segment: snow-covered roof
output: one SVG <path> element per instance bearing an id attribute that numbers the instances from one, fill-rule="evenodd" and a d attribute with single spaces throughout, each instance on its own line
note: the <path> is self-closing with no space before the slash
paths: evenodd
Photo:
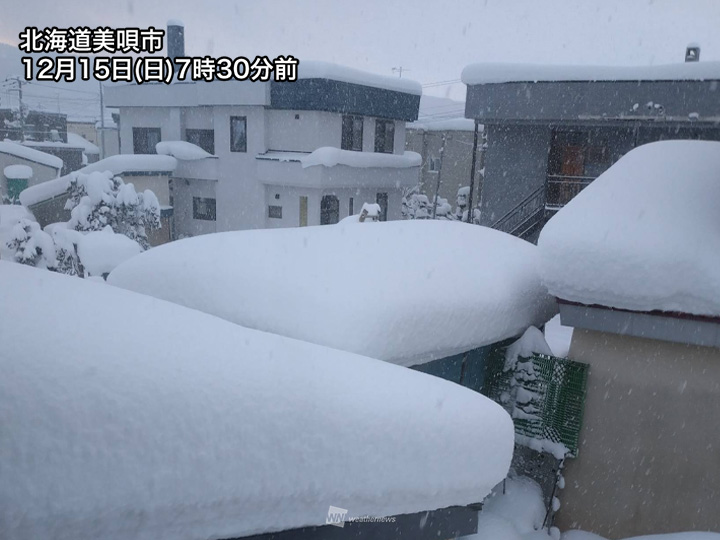
<path id="1" fill-rule="evenodd" d="M 552 218 L 543 229 L 539 241 L 543 278 L 551 293 L 565 300 L 640 311 L 658 310 L 720 317 L 720 228 L 718 224 L 718 205 L 720 201 L 720 143 L 704 141 L 662 141 L 641 146 L 631 151 L 593 182 Z"/>
<path id="2" fill-rule="evenodd" d="M 360 152 L 340 149 L 333 147 L 321 147 L 309 154 L 303 155 L 299 160 L 303 168 L 320 165 L 330 167 L 341 165 L 358 168 L 373 168 L 377 167 L 400 168 L 419 167 L 423 161 L 419 153 L 406 151 L 402 154 L 391 154 L 375 152 Z"/>
<path id="3" fill-rule="evenodd" d="M 171 156 L 151 154 L 118 154 L 88 165 L 80 169 L 62 177 L 31 186 L 20 193 L 20 200 L 24 206 L 31 206 L 61 195 L 66 192 L 74 175 L 81 173 L 86 174 L 97 171 L 102 172 L 109 171 L 114 175 L 118 175 L 135 172 L 151 172 L 162 173 L 175 171 L 177 164 L 177 160 Z"/>
<path id="4" fill-rule="evenodd" d="M 84 145 L 80 144 L 74 144 L 68 143 L 61 141 L 32 141 L 28 140 L 21 143 L 21 144 L 28 147 L 33 148 L 48 148 L 71 149 L 84 149 Z"/>
<path id="5" fill-rule="evenodd" d="M 407 123 L 405 128 L 427 131 L 467 131 L 474 132 L 474 120 L 467 118 L 453 118 L 434 121 L 419 121 Z M 479 126 L 479 132 L 483 131 L 484 127 L 481 123 Z"/>
<path id="6" fill-rule="evenodd" d="M 0 141 L 0 152 L 27 160 L 39 163 L 56 169 L 61 170 L 63 166 L 63 160 L 55 156 L 49 154 L 12 141 L 4 140 L 6 141 Z"/>
<path id="7" fill-rule="evenodd" d="M 163 141 L 156 144 L 156 150 L 158 154 L 172 156 L 178 159 L 188 161 L 216 157 L 195 144 L 184 141 Z"/>
<path id="8" fill-rule="evenodd" d="M 80 135 L 72 132 L 67 132 L 68 143 L 72 145 L 82 147 L 83 149 L 83 153 L 87 155 L 99 155 L 100 151 L 99 147 L 89 141 Z"/>
<path id="9" fill-rule="evenodd" d="M 113 287 L 12 263 L 0 262 L 0 306 L 13 317 L 4 317 L 0 329 L 0 423 L 4 428 L 0 443 L 0 521 L 6 538 L 128 539 L 150 540 L 242 537 L 258 533 L 325 524 L 329 504 L 348 509 L 351 516 L 404 514 L 478 502 L 507 474 L 513 450 L 513 427 L 509 415 L 498 405 L 478 393 L 439 378 L 364 357 L 245 328 L 199 312 Z"/>
<path id="10" fill-rule="evenodd" d="M 169 19 L 167 22 L 167 26 L 177 26 L 184 27 L 184 22 L 178 19 Z"/>
<path id="11" fill-rule="evenodd" d="M 418 82 L 407 79 L 376 74 L 328 62 L 301 60 L 298 65 L 297 74 L 298 79 L 320 78 L 390 90 L 417 95 L 422 95 L 422 86 Z"/>
<path id="12" fill-rule="evenodd" d="M 78 254 L 86 271 L 93 276 L 101 276 L 110 272 L 121 263 L 142 252 L 142 247 L 135 241 L 122 234 L 116 233 L 108 226 L 104 230 L 91 232 L 83 236 L 78 245 Z"/>
<path id="13" fill-rule="evenodd" d="M 4 168 L 3 171 L 4 176 L 8 179 L 30 179 L 33 175 L 33 171 L 31 167 L 26 165 L 9 165 Z"/>
<path id="14" fill-rule="evenodd" d="M 641 66 L 612 66 L 566 65 L 518 64 L 492 63 L 481 63 L 468 65 L 462 70 L 461 80 L 467 85 L 519 82 L 593 81 L 622 81 L 703 80 L 720 80 L 720 62 L 688 62 L 676 64 Z"/>
<path id="15" fill-rule="evenodd" d="M 378 223 L 371 226 L 322 226 L 292 229 L 242 231 L 200 236 L 156 247 L 119 266 L 109 277 L 110 283 L 192 307 L 246 326 L 406 365 L 434 360 L 521 334 L 529 325 L 541 325 L 554 314 L 554 303 L 540 282 L 536 246 L 502 232 L 462 223 L 416 220 Z"/>

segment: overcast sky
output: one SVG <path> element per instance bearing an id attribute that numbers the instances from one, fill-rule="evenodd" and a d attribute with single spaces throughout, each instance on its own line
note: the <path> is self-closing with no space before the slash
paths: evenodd
<path id="1" fill-rule="evenodd" d="M 720 0 L 261 0 L 102 0 L 95 2 L 72 0 L 4 0 L 0 25 L 0 41 L 17 45 L 19 33 L 24 26 L 164 26 L 168 18 L 182 19 L 186 28 L 186 52 L 191 55 L 244 56 L 290 54 L 302 59 L 326 60 L 391 76 L 393 67 L 401 66 L 408 70 L 404 76 L 426 83 L 459 79 L 462 68 L 473 61 L 637 65 L 682 62 L 686 43 L 699 42 L 702 47 L 701 60 L 720 60 Z M 463 99 L 463 85 L 428 87 L 429 93 Z"/>

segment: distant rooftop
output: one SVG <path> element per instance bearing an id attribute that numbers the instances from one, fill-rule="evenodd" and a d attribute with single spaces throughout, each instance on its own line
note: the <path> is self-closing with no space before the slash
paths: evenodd
<path id="1" fill-rule="evenodd" d="M 567 65 L 519 64 L 493 63 L 479 63 L 469 65 L 463 69 L 461 79 L 467 85 L 493 84 L 517 82 L 601 81 L 661 81 L 668 80 L 689 81 L 720 80 L 720 62 L 687 62 L 674 64 L 643 66 L 613 66 Z"/>

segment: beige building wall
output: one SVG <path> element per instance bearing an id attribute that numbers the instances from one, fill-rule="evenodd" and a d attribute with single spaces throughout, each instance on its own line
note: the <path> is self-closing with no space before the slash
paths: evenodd
<path id="1" fill-rule="evenodd" d="M 575 328 L 569 354 L 571 359 L 590 364 L 586 406 L 578 458 L 568 462 L 565 472 L 565 487 L 560 496 L 562 504 L 555 524 L 562 530 L 577 528 L 593 532 L 612 539 L 659 533 L 686 531 L 720 531 L 720 349 L 687 345 L 585 330 Z"/>
<path id="2" fill-rule="evenodd" d="M 439 193 L 439 197 L 446 198 L 454 210 L 456 206 L 457 192 L 460 187 L 469 186 L 472 160 L 473 131 L 428 131 L 417 129 L 406 129 L 406 149 L 420 154 L 423 158 L 420 176 L 420 182 L 421 192 L 427 195 L 432 202 L 437 188 L 438 173 L 431 169 L 431 158 L 440 158 L 440 151 L 443 133 L 447 138 L 442 163 L 441 181 Z"/>

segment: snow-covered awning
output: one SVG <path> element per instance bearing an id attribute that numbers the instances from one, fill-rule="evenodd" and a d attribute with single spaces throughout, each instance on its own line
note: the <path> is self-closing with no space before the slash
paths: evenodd
<path id="1" fill-rule="evenodd" d="M 687 63 L 647 66 L 613 66 L 567 65 L 519 64 L 505 63 L 479 63 L 466 66 L 462 71 L 461 80 L 467 85 L 507 83 L 512 82 L 544 82 L 577 81 L 689 81 L 720 80 L 720 62 L 685 62 Z"/>
<path id="2" fill-rule="evenodd" d="M 156 150 L 158 154 L 171 156 L 181 160 L 191 161 L 209 158 L 215 158 L 215 155 L 209 153 L 200 147 L 187 141 L 162 141 L 156 144 Z"/>
<path id="3" fill-rule="evenodd" d="M 552 294 L 569 301 L 640 311 L 658 310 L 720 317 L 720 233 L 718 207 L 720 203 L 720 143 L 705 141 L 662 141 L 641 146 L 631 151 L 595 180 L 550 220 L 541 232 L 539 242 L 544 280 Z"/>
<path id="4" fill-rule="evenodd" d="M 513 452 L 513 424 L 505 410 L 480 394 L 442 379 L 368 358 L 241 327 L 212 316 L 132 292 L 0 260 L 0 306 L 13 316 L 3 318 L 0 331 L 0 423 L 4 432 L 0 438 L 0 517 L 4 539 L 46 538 L 124 540 L 231 538 L 326 523 L 329 505 L 347 508 L 350 516 L 386 516 L 477 503 L 506 475 Z M 212 284 L 200 280 L 196 286 L 207 289 Z"/>
<path id="5" fill-rule="evenodd" d="M 122 154 L 109 157 L 86 166 L 65 176 L 35 185 L 24 190 L 20 195 L 20 202 L 26 206 L 31 206 L 64 194 L 68 189 L 72 178 L 79 173 L 87 174 L 97 171 L 102 172 L 109 171 L 114 175 L 137 173 L 146 173 L 169 174 L 176 169 L 178 162 L 174 157 L 165 155 L 147 154 Z"/>
<path id="6" fill-rule="evenodd" d="M 474 132 L 474 120 L 469 118 L 452 118 L 448 119 L 438 120 L 435 121 L 419 120 L 415 122 L 406 123 L 406 129 L 411 129 L 427 131 L 465 131 Z M 483 131 L 484 127 L 481 123 L 479 126 L 479 132 Z"/>
<path id="7" fill-rule="evenodd" d="M 51 167 L 60 171 L 63 166 L 63 160 L 57 157 L 25 145 L 6 140 L 0 142 L 0 153 L 11 155 L 19 158 Z"/>
<path id="8" fill-rule="evenodd" d="M 401 154 L 391 154 L 375 152 L 359 152 L 339 149 L 332 147 L 323 147 L 314 151 L 300 160 L 303 167 L 309 167 L 319 165 L 330 167 L 337 165 L 342 165 L 359 168 L 402 168 L 419 167 L 423 161 L 419 153 L 406 151 Z"/>
<path id="9" fill-rule="evenodd" d="M 109 278 L 110 283 L 204 311 L 248 327 L 308 341 L 404 365 L 412 365 L 444 357 L 521 334 L 530 325 L 541 325 L 555 313 L 555 305 L 540 282 L 538 252 L 534 245 L 502 232 L 463 223 L 428 220 L 378 223 L 371 226 L 345 225 L 222 233 L 191 238 L 153 248 L 114 269 Z"/>

